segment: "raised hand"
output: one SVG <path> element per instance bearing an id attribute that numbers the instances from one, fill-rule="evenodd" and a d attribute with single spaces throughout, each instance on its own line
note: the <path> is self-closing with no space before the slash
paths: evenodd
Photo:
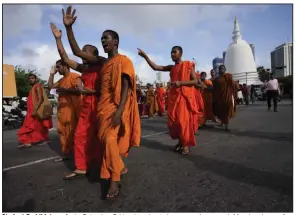
<path id="1" fill-rule="evenodd" d="M 76 15 L 75 17 L 76 9 L 73 10 L 73 12 L 72 10 L 72 6 L 68 6 L 67 10 L 66 11 L 66 15 L 63 8 L 62 10 L 63 18 L 63 22 L 66 27 L 68 26 L 72 26 L 75 21 L 77 17 Z M 72 13 L 71 14 L 71 10 L 72 12 Z"/>
<path id="2" fill-rule="evenodd" d="M 50 71 L 50 74 L 54 75 L 58 72 L 57 71 L 55 64 L 54 67 L 53 65 Z"/>
<path id="3" fill-rule="evenodd" d="M 138 55 L 144 58 L 146 55 L 146 53 L 142 50 L 138 48 L 137 47 L 138 51 Z"/>
<path id="4" fill-rule="evenodd" d="M 62 31 L 56 27 L 56 25 L 52 23 L 50 23 L 50 26 L 53 34 L 55 38 L 61 38 L 62 34 Z"/>

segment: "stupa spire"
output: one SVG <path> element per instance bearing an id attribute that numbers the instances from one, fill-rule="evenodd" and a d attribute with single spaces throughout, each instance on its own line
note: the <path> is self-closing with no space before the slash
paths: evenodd
<path id="1" fill-rule="evenodd" d="M 233 42 L 238 42 L 236 41 L 241 40 L 241 37 L 239 25 L 237 18 L 236 16 L 234 22 L 234 23 L 233 38 L 232 36 Z"/>

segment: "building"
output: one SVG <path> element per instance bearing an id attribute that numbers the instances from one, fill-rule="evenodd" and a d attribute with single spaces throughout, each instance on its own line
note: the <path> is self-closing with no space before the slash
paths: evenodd
<path id="1" fill-rule="evenodd" d="M 213 66 L 213 68 L 216 72 L 217 76 L 219 72 L 219 66 L 224 64 L 224 62 L 223 58 L 215 57 L 217 58 L 214 58 L 212 62 Z"/>
<path id="2" fill-rule="evenodd" d="M 17 97 L 17 92 L 16 81 L 14 67 L 15 66 L 11 65 L 3 64 L 3 71 L 2 75 L 3 81 L 3 92 L 2 97 L 5 98 L 10 98 Z"/>
<path id="3" fill-rule="evenodd" d="M 271 52 L 271 69 L 272 73 L 274 73 L 276 77 L 285 77 L 293 74 L 293 43 L 291 42 L 289 43 L 285 43 L 275 48 L 275 50 Z"/>
<path id="4" fill-rule="evenodd" d="M 161 83 L 162 81 L 162 73 L 163 72 L 159 71 L 156 73 L 156 83 Z"/>
<path id="5" fill-rule="evenodd" d="M 233 32 L 232 43 L 228 47 L 226 52 L 224 64 L 225 64 L 227 72 L 232 74 L 234 80 L 238 80 L 241 84 L 245 83 L 248 85 L 255 84 L 259 82 L 258 75 L 254 58 L 251 46 L 244 40 L 242 39 L 241 35 L 238 21 L 235 16 L 234 24 L 234 28 Z"/>

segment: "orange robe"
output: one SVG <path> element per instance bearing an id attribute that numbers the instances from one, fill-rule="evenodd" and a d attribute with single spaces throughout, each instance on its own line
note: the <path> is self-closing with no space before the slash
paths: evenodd
<path id="1" fill-rule="evenodd" d="M 195 92 L 194 90 L 195 96 L 195 97 L 197 104 L 197 109 L 198 113 L 197 117 L 198 117 L 194 122 L 194 123 L 196 130 L 198 129 L 199 125 L 203 125 L 204 119 L 204 104 L 201 92 L 201 89 L 200 88 L 196 88 Z M 196 74 L 197 79 L 200 79 L 200 75 L 201 74 L 197 73 Z"/>
<path id="2" fill-rule="evenodd" d="M 158 112 L 158 106 L 156 96 L 154 90 L 151 88 L 147 90 L 146 97 L 146 103 L 148 106 L 148 116 L 149 118 L 153 117 L 156 112 Z"/>
<path id="3" fill-rule="evenodd" d="M 158 114 L 159 116 L 163 116 L 165 109 L 165 98 L 166 94 L 165 90 L 161 87 L 160 86 L 157 90 L 156 88 L 156 98 L 158 106 Z"/>
<path id="4" fill-rule="evenodd" d="M 223 124 L 229 124 L 229 120 L 234 116 L 233 97 L 234 90 L 234 86 L 232 78 L 232 75 L 228 73 L 223 74 L 225 75 L 220 76 L 213 80 L 213 111 L 214 115 L 218 117 Z"/>
<path id="5" fill-rule="evenodd" d="M 195 87 L 190 87 L 184 86 L 177 88 L 171 86 L 168 95 L 168 125 L 170 136 L 174 139 L 179 139 L 180 143 L 186 146 L 196 146 L 195 133 L 196 129 L 194 125 L 194 120 L 198 119 L 198 112 L 197 103 L 195 97 Z M 194 64 L 188 61 L 184 61 L 174 66 L 170 72 L 170 77 L 172 82 L 179 81 L 190 81 L 190 74 L 193 68 Z"/>
<path id="6" fill-rule="evenodd" d="M 213 92 L 207 89 L 203 89 L 202 94 L 204 105 L 204 122 L 203 120 L 202 124 L 205 124 L 207 120 L 214 120 L 213 109 L 212 93 Z M 213 85 L 211 80 L 204 80 L 203 84 L 207 87 L 212 87 Z"/>
<path id="7" fill-rule="evenodd" d="M 166 91 L 165 105 L 165 107 L 166 111 L 168 108 L 168 96 L 169 88 L 167 88 Z"/>
<path id="8" fill-rule="evenodd" d="M 130 59 L 125 56 L 119 54 L 104 64 L 101 71 L 100 92 L 100 96 L 97 109 L 98 125 L 99 125 L 98 134 L 99 141 L 102 145 L 103 149 L 103 159 L 101 169 L 101 178 L 106 179 L 111 178 L 112 181 L 120 181 L 120 172 L 124 169 L 124 164 L 120 155 L 127 157 L 129 149 L 133 146 L 139 146 L 141 136 L 140 119 L 137 102 L 136 87 L 136 79 L 133 65 Z M 111 123 L 113 115 L 116 111 L 120 103 L 121 97 L 121 78 L 122 74 L 128 75 L 130 79 L 130 87 L 128 91 L 127 99 L 122 116 L 122 121 L 121 126 L 113 127 Z"/>
<path id="9" fill-rule="evenodd" d="M 97 111 L 98 95 L 82 95 L 82 101 L 81 108 L 79 118 L 74 137 L 74 141 L 75 165 L 77 169 L 82 170 L 87 170 L 87 166 L 95 159 L 99 162 L 101 157 L 100 154 L 101 150 L 98 146 L 97 135 Z M 80 77 L 85 88 L 95 90 L 99 84 L 100 71 L 100 67 L 96 66 L 88 69 L 84 71 Z"/>
<path id="10" fill-rule="evenodd" d="M 79 117 L 80 105 L 80 96 L 74 95 L 65 94 L 59 93 L 58 104 L 57 114 L 58 124 L 58 131 L 63 154 L 69 154 L 73 152 L 74 135 Z M 77 79 L 81 76 L 77 74 L 70 71 L 68 74 L 59 80 L 57 88 L 73 89 L 77 87 Z"/>
<path id="11" fill-rule="evenodd" d="M 29 94 L 27 102 L 27 113 L 24 121 L 22 126 L 18 132 L 17 135 L 18 135 L 18 139 L 21 144 L 30 144 L 48 140 L 48 135 L 49 129 L 53 127 L 52 120 L 51 118 L 46 120 L 41 120 L 36 117 L 31 116 L 34 109 L 34 103 L 37 103 L 38 99 L 37 90 L 38 87 L 43 87 L 39 84 L 35 84 L 32 88 Z M 33 98 L 33 91 L 35 91 L 34 94 L 35 94 L 35 98 Z"/>

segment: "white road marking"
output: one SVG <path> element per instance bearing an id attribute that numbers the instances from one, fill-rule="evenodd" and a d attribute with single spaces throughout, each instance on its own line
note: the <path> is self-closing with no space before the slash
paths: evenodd
<path id="1" fill-rule="evenodd" d="M 57 158 L 59 158 L 59 156 L 53 156 L 55 157 L 50 157 L 34 161 L 29 162 L 22 164 L 9 167 L 3 169 L 3 172 L 24 167 L 29 166 L 40 163 L 47 161 L 53 160 Z M 163 134 L 168 133 L 168 131 L 162 131 L 164 132 L 160 132 L 147 135 L 142 136 L 141 138 L 145 138 L 153 136 L 157 136 Z M 53 128 L 50 130 L 54 130 L 56 128 Z"/>
<path id="2" fill-rule="evenodd" d="M 6 168 L 3 169 L 3 172 L 10 170 L 24 167 L 39 163 L 47 161 L 53 160 L 57 158 L 59 158 L 59 156 L 55 156 L 53 157 L 49 157 L 47 158 L 34 161 L 22 164 L 13 166 Z"/>

